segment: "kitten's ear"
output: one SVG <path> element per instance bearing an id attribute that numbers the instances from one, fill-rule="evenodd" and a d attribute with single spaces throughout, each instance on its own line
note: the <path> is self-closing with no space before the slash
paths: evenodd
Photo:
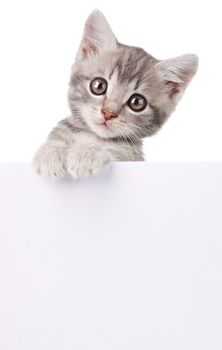
<path id="1" fill-rule="evenodd" d="M 103 50 L 109 49 L 107 50 L 115 49 L 117 44 L 116 38 L 111 29 L 111 28 L 103 14 L 98 10 L 94 10 L 89 16 L 85 24 L 84 31 L 80 47 L 77 56 L 78 59 L 81 59 L 91 55 L 97 54 Z"/>
<path id="2" fill-rule="evenodd" d="M 183 94 L 183 93 L 195 74 L 197 70 L 198 66 L 198 57 L 193 54 L 187 54 L 174 58 L 160 61 L 156 64 L 156 68 L 163 88 L 175 102 L 179 101 Z"/>

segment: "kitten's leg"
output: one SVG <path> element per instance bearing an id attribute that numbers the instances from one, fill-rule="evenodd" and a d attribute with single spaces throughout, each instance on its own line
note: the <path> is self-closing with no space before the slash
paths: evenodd
<path id="1" fill-rule="evenodd" d="M 129 145 L 122 142 L 102 141 L 97 140 L 94 138 L 87 142 L 86 140 L 81 140 L 81 137 L 75 139 L 77 142 L 68 149 L 66 166 L 68 174 L 75 178 L 80 177 L 86 177 L 97 173 L 108 163 L 114 161 L 143 161 L 143 155 L 141 145 Z M 90 138 L 89 134 L 87 138 Z"/>
<path id="2" fill-rule="evenodd" d="M 66 167 L 67 145 L 63 142 L 59 140 L 50 140 L 41 146 L 34 157 L 33 161 L 33 165 L 37 173 L 43 176 L 48 177 L 52 179 L 56 179 L 64 177 L 67 173 Z"/>
<path id="3" fill-rule="evenodd" d="M 86 177 L 97 173 L 109 162 L 113 160 L 111 153 L 103 149 L 101 145 L 94 143 L 88 143 L 86 144 L 73 144 L 69 149 L 67 155 L 67 160 L 66 165 L 68 174 L 75 178 L 80 177 Z"/>

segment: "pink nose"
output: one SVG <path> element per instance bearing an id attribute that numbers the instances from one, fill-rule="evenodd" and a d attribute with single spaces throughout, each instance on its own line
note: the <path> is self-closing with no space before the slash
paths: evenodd
<path id="1" fill-rule="evenodd" d="M 117 113 L 107 108 L 103 108 L 101 111 L 105 120 L 109 120 L 113 118 L 115 118 L 119 115 Z"/>

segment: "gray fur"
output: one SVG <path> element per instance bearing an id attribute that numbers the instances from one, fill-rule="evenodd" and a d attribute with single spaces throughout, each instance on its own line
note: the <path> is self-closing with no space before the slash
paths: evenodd
<path id="1" fill-rule="evenodd" d="M 45 144 L 41 146 L 34 158 L 33 164 L 37 172 L 44 176 L 48 176 L 52 178 L 59 178 L 69 174 L 74 177 L 87 176 L 96 173 L 107 163 L 111 161 L 143 161 L 142 139 L 157 132 L 174 110 L 178 102 L 197 69 L 197 57 L 191 54 L 185 55 L 172 59 L 159 61 L 140 48 L 128 46 L 118 43 L 111 29 L 104 16 L 98 11 L 94 11 L 89 17 L 86 23 L 82 40 L 75 62 L 72 68 L 68 97 L 71 113 L 70 117 L 60 121 L 50 134 Z M 142 112 L 133 112 L 126 103 L 133 93 L 140 93 L 147 101 L 147 106 Z M 104 78 L 108 83 L 108 88 L 106 94 L 101 96 L 96 96 L 91 93 L 89 88 L 90 82 L 96 77 Z M 102 108 L 108 108 L 118 113 L 118 117 L 108 121 L 105 127 L 101 124 L 103 117 L 101 112 Z"/>

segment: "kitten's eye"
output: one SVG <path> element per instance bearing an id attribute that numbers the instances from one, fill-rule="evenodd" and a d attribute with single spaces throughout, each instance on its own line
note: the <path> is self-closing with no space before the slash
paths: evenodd
<path id="1" fill-rule="evenodd" d="M 137 94 L 133 94 L 129 99 L 127 103 L 130 108 L 134 111 L 136 112 L 140 112 L 146 108 L 147 102 L 145 98 L 141 95 Z"/>
<path id="2" fill-rule="evenodd" d="M 102 78 L 96 78 L 92 80 L 90 84 L 90 89 L 93 94 L 97 95 L 101 95 L 105 94 L 107 90 L 108 84 L 106 80 Z"/>

